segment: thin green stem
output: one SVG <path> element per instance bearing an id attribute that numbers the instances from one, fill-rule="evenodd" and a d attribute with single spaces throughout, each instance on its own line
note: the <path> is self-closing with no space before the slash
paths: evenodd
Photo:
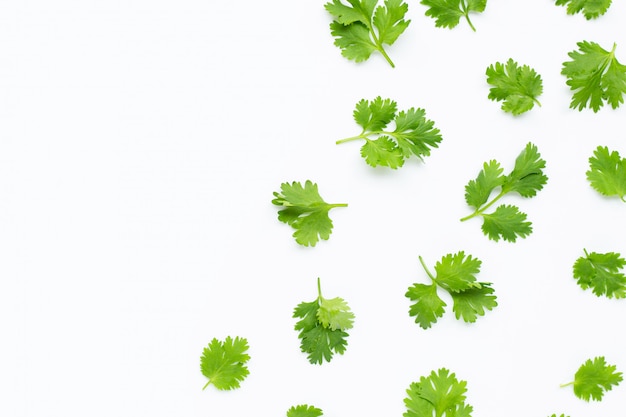
<path id="1" fill-rule="evenodd" d="M 393 62 L 388 55 L 384 49 L 381 42 L 376 35 L 376 32 L 375 32 L 372 24 L 371 21 L 367 25 L 371 35 L 374 44 L 376 48 L 383 56 L 392 68 L 396 68 Z"/>
<path id="2" fill-rule="evenodd" d="M 318 298 L 321 301 L 323 297 L 322 298 L 321 287 L 320 279 L 318 276 L 317 280 Z"/>
<path id="3" fill-rule="evenodd" d="M 334 204 L 329 204 L 326 206 L 330 208 L 343 207 L 348 207 L 348 204 L 346 203 L 338 203 Z"/>
<path id="4" fill-rule="evenodd" d="M 481 208 L 478 209 L 473 213 L 467 216 L 460 219 L 461 222 L 465 221 L 482 214 L 482 213 L 490 207 L 509 191 L 508 190 L 502 189 L 500 193 L 493 199 Z"/>
<path id="5" fill-rule="evenodd" d="M 336 144 L 339 144 L 352 141 L 361 139 L 364 140 L 371 140 L 367 137 L 370 135 L 381 135 L 390 136 L 396 139 L 405 137 L 401 132 L 396 132 L 390 131 L 378 130 L 376 131 L 364 131 L 359 135 L 342 139 L 336 141 Z"/>
<path id="6" fill-rule="evenodd" d="M 465 18 L 469 25 L 471 29 L 475 32 L 476 32 L 476 29 L 472 23 L 469 17 L 469 12 L 467 11 L 465 11 Z"/>
<path id="7" fill-rule="evenodd" d="M 571 382 L 563 384 L 560 384 L 560 387 L 563 388 L 574 384 L 574 381 L 571 381 Z"/>
<path id="8" fill-rule="evenodd" d="M 203 390 L 204 390 L 210 385 L 211 381 L 209 380 L 202 389 Z"/>
<path id="9" fill-rule="evenodd" d="M 421 256 L 418 256 L 420 262 L 423 268 L 429 277 L 430 277 L 433 282 L 436 282 L 436 278 L 434 276 L 429 270 L 426 265 Z"/>
<path id="10" fill-rule="evenodd" d="M 540 107 L 542 107 L 540 102 L 535 98 L 532 98 L 533 101 Z"/>
<path id="11" fill-rule="evenodd" d="M 385 59 L 390 65 L 393 68 L 395 68 L 395 65 L 382 46 L 382 44 L 377 44 L 378 46 L 378 48 L 377 48 L 381 54 L 382 54 Z"/>
<path id="12" fill-rule="evenodd" d="M 586 258 L 590 257 L 589 256 L 589 253 L 587 251 L 585 247 L 584 250 L 583 248 Z"/>
<path id="13" fill-rule="evenodd" d="M 347 142 L 353 141 L 361 139 L 367 140 L 367 139 L 363 132 L 359 135 L 342 139 L 336 141 L 336 144 L 341 144 Z"/>

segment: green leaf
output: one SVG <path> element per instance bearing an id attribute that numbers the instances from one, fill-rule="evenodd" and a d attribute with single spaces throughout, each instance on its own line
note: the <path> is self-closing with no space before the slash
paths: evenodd
<path id="1" fill-rule="evenodd" d="M 301 340 L 301 351 L 307 354 L 308 361 L 313 364 L 321 364 L 325 361 L 330 362 L 334 354 L 342 354 L 346 351 L 348 334 L 344 331 L 352 327 L 354 318 L 347 303 L 342 298 L 325 299 L 321 294 L 320 281 L 318 277 L 318 297 L 315 301 L 299 303 L 294 310 L 293 317 L 301 319 L 296 322 L 294 329 L 299 332 L 298 336 Z"/>
<path id="2" fill-rule="evenodd" d="M 573 267 L 573 274 L 579 286 L 585 290 L 591 288 L 593 293 L 598 296 L 605 296 L 609 298 L 626 298 L 626 276 L 620 270 L 626 266 L 626 259 L 622 258 L 620 254 L 615 252 L 603 253 L 598 253 L 594 252 L 588 253 L 585 249 L 585 256 L 577 259 Z"/>
<path id="3" fill-rule="evenodd" d="M 204 389 L 210 384 L 220 390 L 231 390 L 240 387 L 240 382 L 242 382 L 249 373 L 246 364 L 251 357 L 246 353 L 248 349 L 248 343 L 246 339 L 238 337 L 233 338 L 229 336 L 223 341 L 214 338 L 204 349 L 200 361 L 200 365 L 201 373 L 209 380 L 203 388 Z"/>
<path id="4" fill-rule="evenodd" d="M 556 6 L 567 6 L 567 14 L 572 15 L 582 12 L 585 18 L 588 20 L 594 19 L 606 13 L 612 2 L 612 0 L 556 0 Z"/>
<path id="5" fill-rule="evenodd" d="M 462 250 L 454 254 L 446 254 L 435 266 L 436 277 L 435 282 L 449 292 L 457 292 L 478 286 L 475 275 L 479 273 L 481 264 L 480 260 L 469 255 L 466 256 Z"/>
<path id="6" fill-rule="evenodd" d="M 503 184 L 505 178 L 502 174 L 504 170 L 496 160 L 492 160 L 483 164 L 483 168 L 479 173 L 476 180 L 470 180 L 465 189 L 465 199 L 467 204 L 477 209 L 486 203 L 493 190 Z"/>
<path id="7" fill-rule="evenodd" d="M 526 198 L 534 197 L 544 186 L 549 178 L 542 172 L 546 165 L 534 143 L 528 143 L 516 159 L 514 169 L 506 176 L 502 175 L 502 169 L 497 161 L 493 160 L 483 164 L 483 169 L 475 180 L 470 180 L 465 188 L 465 199 L 468 205 L 475 208 L 473 213 L 461 219 L 462 222 L 478 216 L 483 218 L 482 232 L 494 241 L 503 240 L 511 242 L 515 242 L 518 237 L 527 237 L 532 231 L 532 224 L 526 220 L 526 214 L 521 212 L 518 207 L 510 205 L 500 205 L 492 214 L 486 211 L 508 193 L 515 192 Z M 490 196 L 499 188 L 499 193 L 489 201 Z"/>
<path id="8" fill-rule="evenodd" d="M 494 241 L 499 241 L 501 238 L 506 241 L 515 242 L 518 237 L 524 238 L 532 232 L 532 226 L 531 222 L 527 221 L 527 215 L 519 211 L 516 206 L 508 205 L 501 205 L 492 214 L 483 214 L 483 222 L 482 229 L 484 234 Z"/>
<path id="9" fill-rule="evenodd" d="M 404 296 L 415 302 L 410 306 L 409 315 L 415 318 L 415 322 L 419 324 L 423 329 L 427 329 L 441 317 L 443 316 L 446 303 L 438 296 L 436 284 L 430 285 L 415 283 L 408 290 Z"/>
<path id="10" fill-rule="evenodd" d="M 521 114 L 533 108 L 534 104 L 541 105 L 537 98 L 543 91 L 542 79 L 533 69 L 526 65 L 520 66 L 513 59 L 509 59 L 505 64 L 497 62 L 486 69 L 487 81 L 491 86 L 488 98 L 495 101 L 503 101 L 502 110 L 517 115 Z"/>
<path id="11" fill-rule="evenodd" d="M 589 158 L 590 169 L 586 172 L 586 176 L 592 187 L 601 194 L 607 196 L 618 196 L 621 200 L 626 202 L 626 158 L 622 158 L 617 151 L 609 151 L 608 147 L 599 146 L 594 152 L 594 156 Z"/>
<path id="12" fill-rule="evenodd" d="M 319 417 L 323 415 L 322 410 L 313 406 L 308 405 L 300 405 L 291 407 L 287 412 L 287 417 Z"/>
<path id="13" fill-rule="evenodd" d="M 332 231 L 333 225 L 328 213 L 332 208 L 339 207 L 346 207 L 348 204 L 329 204 L 325 202 L 319 194 L 317 185 L 307 180 L 304 186 L 299 182 L 285 183 L 281 184 L 281 191 L 272 193 L 276 197 L 271 201 L 275 205 L 284 207 L 278 213 L 278 217 L 279 221 L 289 224 L 295 230 L 293 236 L 298 244 L 305 246 L 315 246 L 320 239 L 324 240 L 328 240 Z"/>
<path id="14" fill-rule="evenodd" d="M 377 6 L 378 0 L 347 0 L 347 5 L 340 0 L 334 0 L 325 5 L 325 9 L 333 16 L 333 21 L 330 26 L 331 35 L 336 38 L 334 44 L 341 49 L 344 57 L 359 62 L 367 60 L 374 51 L 380 52 L 389 64 L 394 68 L 394 64 L 384 49 L 384 45 L 392 45 L 410 24 L 410 20 L 403 19 L 408 11 L 408 5 L 401 0 L 385 0 L 384 5 Z"/>
<path id="15" fill-rule="evenodd" d="M 579 368 L 574 377 L 574 381 L 566 384 L 562 384 L 562 387 L 570 385 L 573 385 L 574 394 L 579 398 L 589 402 L 590 400 L 601 401 L 605 393 L 609 391 L 620 383 L 623 378 L 621 372 L 616 372 L 616 366 L 607 364 L 604 357 L 599 356 L 593 359 L 589 359 Z"/>
<path id="16" fill-rule="evenodd" d="M 455 374 L 444 368 L 440 368 L 437 372 L 434 371 L 427 377 L 422 376 L 419 382 L 413 382 L 407 391 L 407 396 L 404 401 L 407 411 L 402 415 L 406 417 L 470 417 L 473 410 L 472 406 L 465 403 L 466 397 L 466 381 L 460 381 L 456 378 Z"/>
<path id="17" fill-rule="evenodd" d="M 561 74 L 567 77 L 566 83 L 574 93 L 569 108 L 576 108 L 580 111 L 588 106 L 596 113 L 606 102 L 615 110 L 623 101 L 623 95 L 626 91 L 626 66 L 619 63 L 615 57 L 616 43 L 610 52 L 594 42 L 583 41 L 577 43 L 579 50 L 571 51 L 568 55 L 572 60 L 563 63 Z"/>
<path id="18" fill-rule="evenodd" d="M 472 30 L 476 30 L 469 18 L 470 13 L 474 12 L 479 13 L 483 12 L 486 7 L 487 0 L 421 0 L 421 4 L 426 5 L 428 9 L 425 14 L 430 17 L 435 18 L 435 27 L 454 28 L 459 24 L 461 17 L 465 17 Z"/>
<path id="19" fill-rule="evenodd" d="M 405 160 L 414 156 L 420 158 L 429 156 L 432 148 L 437 148 L 442 139 L 439 129 L 434 126 L 434 122 L 426 118 L 424 109 L 412 108 L 406 111 L 397 112 L 396 102 L 389 99 L 383 99 L 379 96 L 370 101 L 364 99 L 358 102 L 353 113 L 354 119 L 363 129 L 359 135 L 335 141 L 339 144 L 359 140 L 365 141 L 360 151 L 361 155 L 371 167 L 384 166 L 396 169 L 404 165 Z M 395 126 L 393 130 L 386 127 L 393 119 Z"/>
<path id="20" fill-rule="evenodd" d="M 453 303 L 453 310 L 457 319 L 462 318 L 465 322 L 472 323 L 476 321 L 478 316 L 484 316 L 486 310 L 490 311 L 498 305 L 493 290 L 490 283 L 479 283 L 480 287 L 474 287 L 458 292 L 451 292 Z"/>

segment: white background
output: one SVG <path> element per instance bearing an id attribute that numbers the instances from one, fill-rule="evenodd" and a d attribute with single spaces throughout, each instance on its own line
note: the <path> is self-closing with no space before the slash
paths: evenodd
<path id="1" fill-rule="evenodd" d="M 554 413 L 580 417 L 619 416 L 626 410 L 626 383 L 619 385 L 600 402 L 585 403 L 559 384 L 570 381 L 584 360 L 600 355 L 626 372 L 626 301 L 600 298 L 576 286 L 571 265 L 586 250 L 626 254 L 626 206 L 619 199 L 602 197 L 587 184 L 588 159 L 599 144 L 626 155 L 625 108 L 577 111 L 568 108 L 571 94 L 559 70 L 579 41 L 590 40 L 610 49 L 617 42 L 617 58 L 626 63 L 626 4 L 616 0 L 605 16 L 590 22 L 547 0 L 490 0 L 484 13 L 472 15 L 476 34 L 463 21 L 453 30 L 437 28 L 417 0 L 409 1 L 410 26 L 388 51 L 397 66 L 392 70 L 379 54 L 360 64 L 344 59 L 333 43 L 324 1 L 5 0 L 0 3 L 0 301 L 2 333 L 0 414 L 8 416 L 283 416 L 291 405 L 314 404 L 330 417 L 402 415 L 407 386 L 443 366 L 468 383 L 467 402 L 474 406 L 474 417 L 544 417 Z M 503 202 L 519 205 L 533 223 L 533 234 L 515 243 L 489 241 L 480 231 L 480 220 L 458 222 L 471 211 L 464 202 L 464 186 L 489 158 L 499 160 L 507 172 L 527 142 L 535 142 L 547 164 L 548 185 L 533 199 L 507 197 Z M 422 107 L 442 132 L 443 142 L 423 163 L 413 158 L 400 170 L 372 169 L 359 156 L 359 143 L 335 145 L 337 139 L 360 133 L 351 115 L 357 101 L 379 96 L 396 100 L 399 108 Z M 451 310 L 429 330 L 420 329 L 408 314 L 407 287 L 428 280 L 417 260 L 420 254 L 431 268 L 443 255 L 463 250 L 484 261 L 479 279 L 493 283 L 500 305 L 472 325 L 456 321 Z M 315 300 L 318 276 L 325 296 L 346 298 L 356 315 L 346 354 L 320 366 L 311 365 L 300 351 L 291 311 L 299 302 Z M 326 201 L 350 204 L 331 212 L 335 227 L 330 239 L 312 248 L 298 247 L 270 200 L 282 182 L 314 180 Z M 543 78 L 542 106 L 516 118 L 501 111 L 498 103 L 487 100 L 486 66 L 510 58 L 534 68 Z M 243 336 L 250 342 L 250 375 L 236 391 L 201 390 L 206 381 L 198 367 L 202 350 L 212 337 Z"/>

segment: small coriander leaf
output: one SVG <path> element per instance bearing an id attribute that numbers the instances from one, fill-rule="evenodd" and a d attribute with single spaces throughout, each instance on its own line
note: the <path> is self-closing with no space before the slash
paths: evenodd
<path id="1" fill-rule="evenodd" d="M 593 359 L 589 359 L 579 368 L 574 377 L 574 381 L 560 385 L 563 387 L 573 385 L 574 394 L 579 398 L 589 402 L 590 400 L 601 401 L 605 393 L 621 382 L 623 378 L 621 372 L 616 372 L 616 366 L 607 364 L 604 357 L 600 356 Z"/>
<path id="2" fill-rule="evenodd" d="M 606 13 L 612 2 L 612 0 L 556 0 L 556 6 L 567 6 L 567 14 L 572 15 L 582 12 L 585 18 L 588 20 L 594 19 Z"/>
<path id="3" fill-rule="evenodd" d="M 585 249 L 585 256 L 577 259 L 573 267 L 573 274 L 579 286 L 585 290 L 591 288 L 593 293 L 598 297 L 605 296 L 608 298 L 626 298 L 626 276 L 621 271 L 626 265 L 626 259 L 622 258 L 620 254 L 612 252 L 606 253 L 598 253 L 594 252 L 588 253 Z"/>
<path id="4" fill-rule="evenodd" d="M 435 266 L 436 278 L 435 282 L 449 292 L 457 292 L 481 286 L 476 281 L 475 275 L 479 273 L 481 264 L 480 260 L 469 255 L 466 256 L 462 250 L 454 254 L 446 254 Z"/>
<path id="5" fill-rule="evenodd" d="M 323 415 L 322 410 L 313 406 L 308 405 L 304 404 L 305 405 L 292 406 L 287 412 L 287 417 L 319 417 Z"/>
<path id="6" fill-rule="evenodd" d="M 233 338 L 229 336 L 222 342 L 215 337 L 203 350 L 200 362 L 200 367 L 202 374 L 209 379 L 203 390 L 210 384 L 220 390 L 231 390 L 239 387 L 241 383 L 249 373 L 246 364 L 251 357 L 246 353 L 248 349 L 247 339 L 238 337 Z"/>
<path id="7" fill-rule="evenodd" d="M 443 315 L 446 304 L 437 294 L 437 287 L 435 283 L 430 285 L 415 283 L 407 291 L 405 296 L 416 303 L 411 305 L 409 312 L 410 317 L 415 317 L 415 322 L 419 324 L 423 329 L 427 329 Z"/>
<path id="8" fill-rule="evenodd" d="M 509 192 L 513 191 L 526 198 L 535 196 L 538 190 L 539 192 L 547 182 L 547 177 L 543 173 L 546 163 L 541 157 L 536 146 L 529 142 L 516 159 L 514 169 L 506 178 L 503 187 Z"/>
<path id="9" fill-rule="evenodd" d="M 501 239 L 511 242 L 515 242 L 518 237 L 526 238 L 532 231 L 532 227 L 531 222 L 527 221 L 527 215 L 519 211 L 516 206 L 508 205 L 500 205 L 492 214 L 483 214 L 483 222 L 482 229 L 484 234 L 488 236 L 490 240 L 498 241 Z"/>
<path id="10" fill-rule="evenodd" d="M 480 283 L 480 287 L 474 287 L 458 292 L 451 292 L 453 303 L 453 310 L 457 319 L 462 318 L 465 322 L 472 323 L 476 321 L 478 316 L 484 316 L 486 310 L 490 311 L 497 306 L 496 296 L 493 295 L 494 291 L 490 283 Z"/>
<path id="11" fill-rule="evenodd" d="M 563 63 L 561 74 L 567 77 L 566 83 L 574 93 L 569 108 L 580 110 L 589 107 L 596 113 L 607 102 L 615 110 L 623 101 L 623 95 L 626 91 L 626 66 L 618 62 L 615 56 L 616 44 L 614 44 L 611 51 L 607 51 L 595 42 L 582 41 L 577 43 L 579 50 L 572 51 L 567 54 L 572 60 Z"/>
<path id="12" fill-rule="evenodd" d="M 435 27 L 442 27 L 452 29 L 458 25 L 461 17 L 464 17 L 473 31 L 477 31 L 476 30 L 469 17 L 470 12 L 482 13 L 486 7 L 487 0 L 421 0 L 421 4 L 426 5 L 428 9 L 425 14 L 430 17 L 435 18 Z"/>
<path id="13" fill-rule="evenodd" d="M 509 59 L 505 64 L 497 62 L 486 69 L 487 81 L 491 86 L 488 98 L 495 101 L 503 101 L 502 110 L 517 115 L 521 114 L 533 108 L 536 103 L 539 107 L 541 105 L 537 98 L 543 91 L 542 79 L 535 70 L 526 65 L 520 66 L 513 59 Z"/>
<path id="14" fill-rule="evenodd" d="M 347 207 L 347 204 L 329 204 L 325 202 L 319 194 L 317 185 L 307 180 L 304 186 L 299 182 L 285 183 L 281 184 L 281 191 L 272 193 L 276 197 L 271 201 L 275 205 L 284 207 L 278 213 L 278 217 L 279 221 L 289 224 L 295 230 L 293 236 L 298 244 L 305 246 L 315 246 L 320 239 L 324 240 L 328 240 L 332 231 L 333 225 L 328 213 L 332 208 L 339 207 Z"/>
<path id="15" fill-rule="evenodd" d="M 608 147 L 599 146 L 594 152 L 593 156 L 589 158 L 590 169 L 586 173 L 586 177 L 592 187 L 601 194 L 607 196 L 618 196 L 622 201 L 626 202 L 626 158 L 622 158 L 617 151 L 609 151 Z"/>
<path id="16" fill-rule="evenodd" d="M 481 206 L 486 203 L 492 191 L 503 184 L 505 178 L 502 174 L 503 170 L 500 165 L 495 159 L 488 162 L 485 162 L 482 169 L 475 180 L 470 180 L 465 189 L 465 199 L 467 204 L 477 209 Z"/>
<path id="17" fill-rule="evenodd" d="M 467 390 L 466 385 L 466 381 L 460 381 L 456 378 L 455 374 L 444 368 L 440 368 L 437 372 L 434 371 L 427 377 L 422 376 L 419 382 L 413 382 L 407 390 L 407 396 L 404 400 L 407 411 L 402 415 L 405 417 L 429 417 L 433 416 L 442 417 L 470 417 L 473 410 L 472 406 L 465 403 Z"/>

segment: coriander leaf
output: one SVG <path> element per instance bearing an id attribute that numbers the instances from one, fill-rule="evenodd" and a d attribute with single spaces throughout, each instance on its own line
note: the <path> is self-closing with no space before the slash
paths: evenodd
<path id="1" fill-rule="evenodd" d="M 465 187 L 465 199 L 469 206 L 476 208 L 473 213 L 461 219 L 462 222 L 478 216 L 483 218 L 482 232 L 494 241 L 504 240 L 514 243 L 518 237 L 524 238 L 532 232 L 531 222 L 527 221 L 527 215 L 521 212 L 518 207 L 510 205 L 501 205 L 491 213 L 485 212 L 506 194 L 514 192 L 525 198 L 533 197 L 540 191 L 547 182 L 548 178 L 543 172 L 546 163 L 541 157 L 536 146 L 529 142 L 516 159 L 514 169 L 506 176 L 502 176 L 502 169 L 497 161 L 493 160 L 485 164 L 475 180 L 470 180 Z M 490 200 L 491 195 L 499 188 L 499 192 Z"/>
<path id="2" fill-rule="evenodd" d="M 612 0 L 556 0 L 556 6 L 567 6 L 567 14 L 571 15 L 582 12 L 585 18 L 588 20 L 594 19 L 606 13 L 612 2 Z"/>
<path id="3" fill-rule="evenodd" d="M 248 349 L 248 343 L 245 338 L 235 337 L 234 339 L 229 336 L 223 342 L 215 338 L 203 349 L 200 364 L 201 372 L 208 380 L 203 390 L 210 384 L 221 390 L 228 390 L 239 388 L 240 384 L 249 373 L 245 364 L 251 357 L 246 353 Z"/>
<path id="4" fill-rule="evenodd" d="M 569 108 L 576 108 L 580 111 L 586 107 L 591 107 L 595 113 L 607 102 L 614 110 L 624 101 L 623 96 L 626 91 L 626 66 L 618 62 L 615 56 L 616 43 L 610 52 L 604 49 L 598 44 L 594 42 L 583 41 L 577 43 L 579 50 L 572 51 L 567 54 L 572 60 L 563 63 L 561 74 L 567 77 L 566 83 L 574 93 Z"/>
<path id="5" fill-rule="evenodd" d="M 500 205 L 493 213 L 487 214 L 482 214 L 483 220 L 482 230 L 484 234 L 494 241 L 499 241 L 501 237 L 504 241 L 515 242 L 518 237 L 524 238 L 532 233 L 532 227 L 531 222 L 527 221 L 527 215 L 519 211 L 518 207 L 511 205 Z"/>
<path id="6" fill-rule="evenodd" d="M 474 287 L 458 292 L 450 292 L 453 302 L 453 310 L 457 319 L 461 318 L 466 322 L 471 323 L 475 322 L 478 316 L 484 316 L 486 310 L 491 310 L 497 306 L 496 297 L 490 283 L 481 283 L 479 287 Z"/>
<path id="7" fill-rule="evenodd" d="M 426 118 L 424 109 L 418 108 L 411 108 L 406 111 L 397 112 L 396 102 L 389 99 L 378 97 L 371 101 L 363 99 L 357 103 L 353 115 L 356 122 L 363 128 L 359 135 L 335 141 L 339 144 L 357 140 L 365 140 L 360 152 L 367 164 L 373 167 L 384 166 L 394 169 L 401 167 L 408 158 L 415 156 L 421 159 L 430 155 L 431 148 L 437 148 L 442 139 L 439 129 L 434 127 L 434 122 Z M 395 125 L 393 129 L 386 127 L 393 120 Z"/>
<path id="8" fill-rule="evenodd" d="M 308 405 L 304 405 L 292 406 L 287 412 L 287 417 L 319 417 L 323 415 L 322 410 L 313 406 Z"/>
<path id="9" fill-rule="evenodd" d="M 273 205 L 285 207 L 277 213 L 279 221 L 289 224 L 295 230 L 293 236 L 298 244 L 305 246 L 315 246 L 320 239 L 328 240 L 332 231 L 333 225 L 328 213 L 332 208 L 339 207 L 347 207 L 347 204 L 329 204 L 325 202 L 319 194 L 317 185 L 307 180 L 304 186 L 299 182 L 285 183 L 281 184 L 281 191 L 272 193 L 275 197 L 272 201 Z"/>
<path id="10" fill-rule="evenodd" d="M 437 285 L 434 283 L 430 285 L 415 283 L 407 290 L 405 296 L 416 303 L 411 305 L 409 312 L 410 317 L 415 317 L 415 321 L 424 329 L 430 328 L 432 324 L 436 322 L 438 318 L 443 316 L 444 308 L 447 304 L 437 295 Z"/>
<path id="11" fill-rule="evenodd" d="M 349 4 L 345 4 L 340 0 L 333 0 L 323 6 L 332 15 L 334 20 L 330 25 L 331 34 L 335 39 L 334 44 L 341 49 L 342 55 L 348 59 L 360 62 L 367 60 L 375 50 L 380 52 L 391 67 L 396 67 L 385 50 L 383 45 L 392 45 L 408 26 L 411 20 L 403 20 L 408 10 L 408 5 L 401 0 L 385 0 L 384 5 L 377 6 L 379 0 L 346 0 Z"/>
<path id="12" fill-rule="evenodd" d="M 555 415 L 557 414 L 553 414 L 549 417 L 569 417 L 564 414 L 562 414 L 559 416 Z"/>
<path id="13" fill-rule="evenodd" d="M 427 329 L 443 315 L 446 304 L 437 294 L 437 286 L 451 294 L 454 303 L 453 310 L 457 319 L 462 318 L 466 323 L 475 322 L 477 317 L 484 315 L 485 310 L 491 310 L 497 306 L 496 297 L 490 283 L 477 282 L 475 277 L 479 272 L 482 261 L 465 254 L 462 250 L 454 254 L 446 254 L 435 266 L 436 275 L 431 274 L 420 255 L 419 260 L 424 270 L 432 281 L 430 285 L 415 283 L 406 291 L 405 296 L 413 302 L 409 310 L 409 314 L 423 329 Z"/>
<path id="14" fill-rule="evenodd" d="M 589 158 L 590 169 L 586 172 L 586 176 L 592 187 L 601 194 L 607 196 L 618 196 L 622 201 L 626 202 L 626 158 L 622 158 L 617 151 L 611 151 L 606 147 L 599 146 L 594 152 L 594 156 Z"/>
<path id="15" fill-rule="evenodd" d="M 487 0 L 421 0 L 421 4 L 429 7 L 425 14 L 435 19 L 435 26 L 448 28 L 452 29 L 458 25 L 461 17 L 464 17 L 473 31 L 477 31 L 476 30 L 469 17 L 470 12 L 483 12 L 486 7 Z"/>
<path id="16" fill-rule="evenodd" d="M 612 252 L 604 253 L 588 252 L 584 250 L 585 256 L 577 259 L 573 267 L 573 274 L 579 286 L 585 290 L 591 288 L 593 293 L 598 296 L 605 296 L 609 298 L 626 298 L 626 276 L 620 270 L 626 266 L 626 259 L 622 258 L 620 254 Z"/>
<path id="17" fill-rule="evenodd" d="M 334 354 L 342 354 L 346 351 L 348 333 L 343 330 L 349 330 L 353 326 L 354 315 L 345 301 L 340 298 L 326 299 L 322 296 L 320 282 L 318 277 L 318 296 L 316 300 L 311 302 L 302 302 L 294 309 L 293 318 L 300 318 L 294 328 L 300 332 L 298 336 L 301 340 L 301 351 L 307 354 L 310 364 L 322 364 L 324 360 L 330 362 Z"/>
<path id="18" fill-rule="evenodd" d="M 622 372 L 616 372 L 616 366 L 607 364 L 604 357 L 597 357 L 593 359 L 589 359 L 579 368 L 574 377 L 574 381 L 560 385 L 563 387 L 573 385 L 574 394 L 579 398 L 589 402 L 590 400 L 601 401 L 605 392 L 610 391 L 613 387 L 618 385 L 622 380 Z"/>
<path id="19" fill-rule="evenodd" d="M 543 89 L 542 80 L 535 70 L 526 65 L 520 66 L 513 59 L 509 59 L 505 64 L 498 62 L 488 67 L 486 71 L 487 81 L 491 86 L 488 98 L 495 101 L 503 101 L 502 110 L 517 115 L 521 114 L 533 108 L 534 104 L 541 105 L 537 98 L 542 93 Z"/>
<path id="20" fill-rule="evenodd" d="M 470 417 L 473 410 L 472 406 L 465 403 L 466 397 L 466 381 L 460 381 L 456 378 L 455 374 L 444 368 L 440 368 L 437 372 L 433 371 L 428 377 L 421 376 L 419 382 L 413 382 L 407 390 L 407 396 L 404 401 L 407 411 L 402 415 L 406 417 Z"/>

